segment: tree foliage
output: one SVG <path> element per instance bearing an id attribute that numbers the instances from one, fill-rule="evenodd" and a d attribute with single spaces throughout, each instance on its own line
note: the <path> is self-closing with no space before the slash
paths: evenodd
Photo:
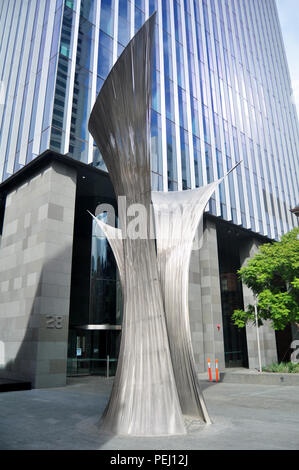
<path id="1" fill-rule="evenodd" d="M 257 297 L 258 321 L 260 325 L 266 320 L 271 320 L 274 330 L 282 330 L 290 323 L 299 323 L 299 228 L 296 228 L 281 237 L 281 241 L 265 244 L 260 247 L 259 251 L 254 257 L 249 260 L 248 264 L 240 269 L 238 273 L 243 283 L 249 287 Z M 255 318 L 254 305 L 248 305 L 246 311 L 242 310 L 235 310 L 232 318 L 235 324 L 239 327 L 244 327 L 246 323 L 251 321 L 255 324 Z"/>

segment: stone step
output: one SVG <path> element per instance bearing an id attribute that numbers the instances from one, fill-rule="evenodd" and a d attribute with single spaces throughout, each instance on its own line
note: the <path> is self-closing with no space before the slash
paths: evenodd
<path id="1" fill-rule="evenodd" d="M 27 381 L 15 380 L 3 378 L 0 378 L 0 392 L 18 391 L 25 390 L 29 390 L 33 387 L 31 387 L 31 382 Z"/>
<path id="2" fill-rule="evenodd" d="M 249 372 L 221 372 L 220 377 L 220 381 L 224 383 L 252 384 L 265 385 L 284 385 L 299 386 L 299 373 L 283 373 L 259 372 L 254 370 Z"/>
<path id="3" fill-rule="evenodd" d="M 219 373 L 219 382 L 227 383 L 246 384 L 269 385 L 286 385 L 299 386 L 299 373 L 279 373 L 263 372 L 261 373 L 254 369 L 249 369 L 241 368 L 239 369 L 226 369 Z M 198 374 L 200 382 L 209 382 L 208 372 Z M 216 383 L 215 376 L 215 370 L 212 370 L 212 375 L 213 383 Z"/>

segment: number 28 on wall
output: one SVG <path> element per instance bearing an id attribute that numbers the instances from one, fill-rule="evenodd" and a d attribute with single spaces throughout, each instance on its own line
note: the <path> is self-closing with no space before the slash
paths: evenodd
<path id="1" fill-rule="evenodd" d="M 63 317 L 61 316 L 51 315 L 47 315 L 46 318 L 46 328 L 51 328 L 51 329 L 55 328 L 56 329 L 60 329 L 63 327 L 62 323 Z"/>

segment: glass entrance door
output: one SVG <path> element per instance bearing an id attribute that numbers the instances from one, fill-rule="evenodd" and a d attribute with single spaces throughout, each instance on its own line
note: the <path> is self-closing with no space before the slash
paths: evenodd
<path id="1" fill-rule="evenodd" d="M 119 330 L 94 330 L 91 335 L 91 350 L 90 369 L 90 373 L 94 375 L 100 375 L 108 377 L 115 375 L 118 355 L 119 350 L 120 332 Z"/>
<path id="2" fill-rule="evenodd" d="M 225 367 L 248 367 L 248 360 L 246 334 L 245 328 L 241 329 L 237 328 L 233 323 L 231 317 L 235 309 L 243 308 L 243 299 L 240 282 L 239 282 L 235 273 L 222 273 L 220 276 L 223 325 L 225 360 Z"/>
<path id="3" fill-rule="evenodd" d="M 244 309 L 242 285 L 237 273 L 240 268 L 240 239 L 243 234 L 236 229 L 219 224 L 217 230 L 218 252 L 220 279 L 221 297 L 223 324 L 225 363 L 225 367 L 248 367 L 248 357 L 246 333 L 245 328 L 240 329 L 235 326 L 232 320 L 232 315 L 235 309 Z"/>
<path id="4" fill-rule="evenodd" d="M 84 326 L 74 328 L 69 331 L 68 369 L 67 376 L 90 375 L 98 375 L 110 377 L 115 375 L 119 350 L 121 330 L 119 325 L 82 325 Z"/>

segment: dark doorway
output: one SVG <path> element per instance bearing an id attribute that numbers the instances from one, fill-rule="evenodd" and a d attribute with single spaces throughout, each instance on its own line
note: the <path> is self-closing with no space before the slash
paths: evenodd
<path id="1" fill-rule="evenodd" d="M 109 244 L 105 237 L 101 237 L 97 234 L 96 225 L 88 211 L 94 215 L 98 204 L 108 204 L 114 207 L 116 215 L 116 200 L 108 174 L 94 168 L 85 168 L 78 174 L 77 181 L 72 268 L 72 277 L 69 322 L 68 355 L 67 376 L 96 374 L 106 376 L 114 376 L 116 370 L 121 332 L 122 314 L 121 288 L 115 260 Z"/>
<path id="2" fill-rule="evenodd" d="M 289 362 L 290 360 L 291 355 L 293 351 L 290 347 L 293 338 L 292 333 L 291 324 L 287 325 L 285 329 L 281 331 L 275 331 L 277 350 L 278 362 Z"/>
<path id="3" fill-rule="evenodd" d="M 245 328 L 240 329 L 235 326 L 232 321 L 232 315 L 235 309 L 244 309 L 242 286 L 241 281 L 238 279 L 237 272 L 240 267 L 240 257 L 239 253 L 240 241 L 242 234 L 236 229 L 225 225 L 219 224 L 217 231 L 219 265 L 222 309 L 223 325 L 225 360 L 225 367 L 248 367 L 248 357 L 246 333 Z"/>

